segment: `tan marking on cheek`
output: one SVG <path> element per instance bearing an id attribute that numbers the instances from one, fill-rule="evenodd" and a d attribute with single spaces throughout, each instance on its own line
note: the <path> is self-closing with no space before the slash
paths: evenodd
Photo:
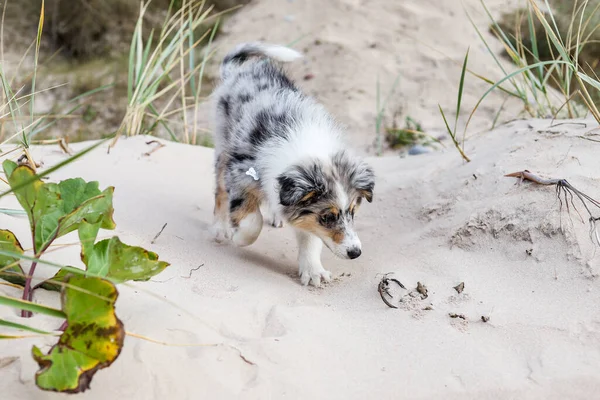
<path id="1" fill-rule="evenodd" d="M 337 244 L 341 244 L 345 238 L 345 234 L 341 231 L 337 230 L 332 230 L 324 228 L 316 219 L 315 217 L 310 218 L 301 218 L 290 223 L 295 227 L 307 231 L 316 235 L 320 237 L 329 237 L 333 242 Z"/>
<path id="2" fill-rule="evenodd" d="M 300 229 L 316 234 L 322 229 L 321 225 L 317 222 L 314 216 L 312 217 L 302 217 L 290 222 L 291 225 Z"/>
<path id="3" fill-rule="evenodd" d="M 344 233 L 340 231 L 330 231 L 329 233 L 329 237 L 331 237 L 332 241 L 337 244 L 341 244 L 343 241 L 345 237 Z"/>

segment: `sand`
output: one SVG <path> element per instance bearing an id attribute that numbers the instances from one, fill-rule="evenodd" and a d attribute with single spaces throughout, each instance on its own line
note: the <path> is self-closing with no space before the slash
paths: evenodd
<path id="1" fill-rule="evenodd" d="M 356 224 L 363 243 L 363 256 L 353 261 L 341 261 L 324 251 L 324 265 L 332 271 L 335 281 L 320 290 L 301 286 L 296 276 L 295 246 L 291 230 L 266 227 L 256 244 L 243 250 L 211 242 L 207 228 L 211 219 L 212 193 L 207 182 L 211 174 L 212 150 L 170 143 L 148 157 L 142 155 L 148 148 L 143 137 L 121 140 L 109 155 L 103 147 L 50 176 L 54 180 L 77 176 L 115 186 L 116 232 L 125 242 L 145 246 L 173 264 L 150 282 L 121 287 L 117 310 L 128 331 L 173 344 L 221 344 L 216 347 L 183 347 L 163 346 L 127 336 L 122 354 L 111 368 L 98 372 L 85 399 L 292 398 L 297 399 L 368 398 L 592 398 L 600 387 L 600 298 L 598 253 L 589 238 L 587 225 L 559 210 L 553 188 L 521 184 L 502 175 L 527 168 L 549 177 L 564 177 L 581 190 L 597 194 L 597 156 L 594 143 L 580 138 L 597 126 L 589 120 L 550 128 L 550 120 L 517 121 L 469 141 L 466 150 L 474 160 L 465 165 L 453 149 L 411 158 L 386 157 L 369 159 L 378 174 L 375 201 L 361 208 Z M 37 338 L 0 343 L 1 358 L 17 358 L 2 369 L 1 391 L 7 399 L 59 398 L 56 394 L 38 392 L 32 379 L 37 366 L 29 355 L 30 346 L 51 341 Z M 383 273 L 392 272 L 410 290 L 420 281 L 429 288 L 429 298 L 405 301 L 398 310 L 386 307 L 376 289 Z M 47 166 L 66 158 L 56 147 L 36 147 L 32 153 Z M 23 218 L 2 216 L 2 225 L 26 239 L 27 223 Z M 49 254 L 53 261 L 72 264 L 78 257 L 79 247 L 73 246 Z M 36 315 L 30 322 L 51 330 L 58 322 Z M 55 295 L 37 291 L 36 300 L 59 304 Z M 0 317 L 18 321 L 15 311 L 0 308 Z M 1 199 L 0 207 L 15 207 L 15 199 Z M 166 222 L 168 226 L 153 245 L 151 240 Z M 452 288 L 463 281 L 465 290 L 460 295 Z M 449 318 L 449 313 L 465 314 L 466 320 Z M 11 288 L 0 287 L 0 293 L 18 295 Z M 75 242 L 74 236 L 66 236 L 60 243 Z M 90 144 L 82 143 L 72 146 L 77 150 Z M 53 271 L 41 269 L 47 277 Z M 481 316 L 491 317 L 485 324 Z"/>
<path id="2" fill-rule="evenodd" d="M 474 160 L 466 165 L 448 141 L 440 151 L 404 159 L 395 154 L 368 158 L 377 175 L 374 203 L 362 206 L 355 223 L 363 244 L 363 256 L 353 261 L 337 260 L 325 249 L 322 261 L 336 279 L 321 290 L 299 285 L 293 232 L 266 226 L 255 245 L 243 249 L 213 243 L 209 233 L 213 204 L 212 149 L 170 143 L 147 157 L 147 137 L 123 138 L 108 155 L 104 146 L 49 176 L 52 181 L 78 176 L 116 187 L 114 201 L 117 231 L 100 233 L 102 238 L 117 234 L 124 242 L 153 250 L 172 265 L 149 282 L 121 285 L 117 311 L 128 332 L 171 344 L 166 346 L 127 335 L 122 353 L 112 367 L 98 372 L 82 399 L 400 399 L 587 399 L 596 397 L 600 387 L 600 261 L 586 223 L 573 211 L 560 210 L 553 187 L 534 186 L 503 175 L 526 168 L 545 177 L 566 178 L 578 189 L 599 198 L 598 160 L 597 123 L 589 121 L 516 120 L 489 131 L 493 117 L 503 99 L 498 95 L 480 109 L 464 151 Z M 297 44 L 308 49 L 308 62 L 291 68 L 301 86 L 317 96 L 350 127 L 348 142 L 365 153 L 373 153 L 376 75 L 388 88 L 399 70 L 402 74 L 399 93 L 390 104 L 403 107 L 405 114 L 421 120 L 428 132 L 442 131 L 436 103 L 453 108 L 463 55 L 470 44 L 474 70 L 495 73 L 457 1 L 333 1 L 327 2 L 297 1 L 254 1 L 230 20 L 218 44 L 226 51 L 229 42 L 260 38 L 285 44 L 310 31 L 316 33 Z M 0 397 L 4 399 L 57 399 L 65 396 L 38 391 L 33 379 L 37 366 L 29 354 L 33 343 L 48 351 L 52 339 L 35 338 L 0 342 Z M 412 291 L 419 281 L 428 287 L 428 298 L 407 297 L 397 310 L 386 307 L 376 289 L 384 273 L 391 273 Z M 35 147 L 31 151 L 45 169 L 67 158 L 57 146 Z M 27 219 L 0 214 L 0 227 L 13 230 L 29 248 Z M 79 246 L 58 247 L 47 257 L 55 262 L 79 266 Z M 482 92 L 481 84 L 468 83 L 464 108 L 471 107 Z M 43 329 L 56 329 L 62 322 L 37 315 L 27 322 Z M 59 307 L 58 295 L 37 290 L 34 300 Z M 418 45 L 415 36 L 444 50 L 452 60 Z M 19 321 L 15 310 L 0 307 L 0 318 Z M 494 13 L 517 2 L 489 1 Z M 0 207 L 18 208 L 15 198 L 0 198 Z M 63 245 L 77 242 L 73 233 L 57 241 Z M 18 291 L 0 285 L 0 294 L 19 295 Z M 41 267 L 40 277 L 49 276 L 55 271 Z M 460 295 L 452 288 L 463 281 L 465 288 Z M 509 104 L 505 120 L 517 116 Z M 77 151 L 89 146 L 90 142 L 71 145 Z M 166 227 L 155 243 L 151 241 L 166 223 Z M 474 11 L 477 1 L 467 1 L 467 7 Z M 464 315 L 465 319 L 449 317 L 450 313 Z M 485 21 L 480 11 L 473 18 Z"/>

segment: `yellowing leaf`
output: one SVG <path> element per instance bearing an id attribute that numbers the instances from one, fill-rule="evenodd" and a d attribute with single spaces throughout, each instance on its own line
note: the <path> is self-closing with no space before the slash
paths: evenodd
<path id="1" fill-rule="evenodd" d="M 36 374 L 36 384 L 43 390 L 73 393 L 83 392 L 88 389 L 94 374 L 100 369 L 108 367 L 118 356 L 123 346 L 125 331 L 122 323 L 115 314 L 115 302 L 118 296 L 117 288 L 109 281 L 99 278 L 75 276 L 68 279 L 68 285 L 63 289 L 61 297 L 63 311 L 67 317 L 67 327 L 56 345 L 51 348 L 48 354 L 43 354 L 41 350 L 34 346 L 31 353 L 41 368 Z"/>

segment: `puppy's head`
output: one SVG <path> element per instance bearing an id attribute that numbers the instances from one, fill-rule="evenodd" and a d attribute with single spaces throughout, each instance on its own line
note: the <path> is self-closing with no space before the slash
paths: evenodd
<path id="1" fill-rule="evenodd" d="M 282 205 L 284 215 L 290 225 L 317 235 L 335 255 L 341 258 L 352 259 L 359 257 L 361 253 L 361 243 L 353 227 L 354 216 L 364 198 L 370 203 L 373 197 L 374 181 L 374 173 L 368 165 L 342 151 L 332 156 L 330 162 L 325 163 L 319 160 L 315 160 L 301 164 L 292 166 L 278 177 L 280 204 Z"/>

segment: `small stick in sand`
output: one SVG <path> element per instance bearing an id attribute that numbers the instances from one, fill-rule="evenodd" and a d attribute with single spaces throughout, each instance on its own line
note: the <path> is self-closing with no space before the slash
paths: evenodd
<path id="1" fill-rule="evenodd" d="M 544 179 L 534 174 L 527 170 L 516 172 L 504 175 L 507 177 L 512 177 L 519 178 L 521 183 L 526 180 L 542 185 L 556 185 L 556 194 L 560 203 L 560 209 L 562 209 L 563 201 L 567 208 L 567 213 L 571 213 L 569 203 L 577 213 L 583 222 L 581 215 L 577 209 L 574 200 L 576 195 L 584 207 L 589 215 L 590 233 L 590 239 L 600 247 L 600 236 L 597 230 L 596 222 L 600 221 L 600 217 L 595 217 L 592 213 L 588 204 L 600 209 L 600 202 L 596 200 L 572 186 L 566 179 Z"/>
<path id="2" fill-rule="evenodd" d="M 551 128 L 559 126 L 568 125 L 577 126 L 581 126 L 585 128 L 587 128 L 587 124 L 586 123 L 576 122 L 560 122 L 562 123 L 558 123 L 550 125 L 548 128 Z"/>
<path id="3" fill-rule="evenodd" d="M 151 243 L 152 244 L 156 243 L 155 242 L 162 233 L 166 227 L 167 225 L 167 223 L 165 223 L 161 229 L 155 236 L 152 240 Z"/>
<path id="4" fill-rule="evenodd" d="M 68 145 L 68 139 L 67 137 L 63 137 L 59 139 L 58 143 L 59 147 L 67 154 L 72 156 L 72 152 Z"/>
<path id="5" fill-rule="evenodd" d="M 58 145 L 64 153 L 69 154 L 67 155 L 72 155 L 72 151 L 71 150 L 68 146 L 68 137 L 62 137 L 57 139 L 43 140 L 32 141 L 32 144 L 39 144 L 43 145 L 58 144 Z"/>
<path id="6" fill-rule="evenodd" d="M 146 142 L 147 145 L 156 144 L 157 144 L 157 146 L 153 148 L 153 149 L 145 153 L 142 154 L 145 156 L 149 156 L 153 153 L 157 151 L 159 149 L 166 146 L 166 145 L 156 140 L 152 140 L 148 142 Z"/>
<path id="7" fill-rule="evenodd" d="M 204 263 L 195 268 L 191 269 L 188 276 L 187 277 L 185 276 L 181 276 L 182 278 L 189 279 L 191 278 L 193 272 L 198 270 L 205 265 L 204 264 Z"/>

